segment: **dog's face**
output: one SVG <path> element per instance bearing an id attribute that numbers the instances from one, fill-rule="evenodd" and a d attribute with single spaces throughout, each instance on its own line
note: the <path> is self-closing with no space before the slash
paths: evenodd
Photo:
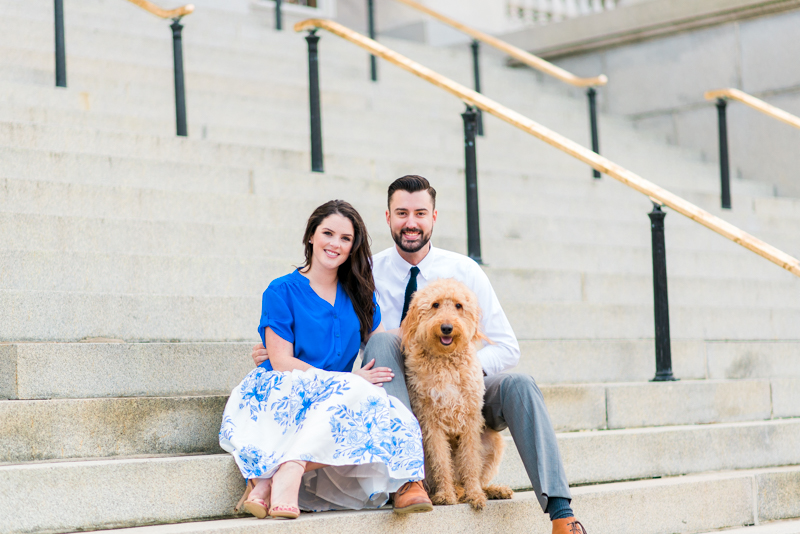
<path id="1" fill-rule="evenodd" d="M 444 355 L 462 351 L 469 345 L 485 338 L 480 331 L 480 309 L 475 294 L 463 284 L 453 279 L 438 279 L 415 293 L 407 315 L 402 325 L 405 339 L 409 340 L 413 338 L 416 342 L 425 345 L 428 353 Z"/>

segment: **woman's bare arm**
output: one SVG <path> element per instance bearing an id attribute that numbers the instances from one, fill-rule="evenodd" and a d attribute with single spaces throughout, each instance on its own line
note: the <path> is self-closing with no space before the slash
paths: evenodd
<path id="1" fill-rule="evenodd" d="M 266 349 L 273 369 L 277 371 L 287 371 L 298 370 L 305 371 L 312 368 L 312 366 L 293 356 L 293 344 L 285 340 L 275 333 L 272 329 L 268 327 L 265 332 Z"/>

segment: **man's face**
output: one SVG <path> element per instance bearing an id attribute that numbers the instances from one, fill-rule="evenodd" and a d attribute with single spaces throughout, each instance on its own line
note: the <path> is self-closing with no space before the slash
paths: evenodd
<path id="1" fill-rule="evenodd" d="M 405 191 L 396 191 L 392 196 L 389 208 L 386 213 L 386 218 L 394 241 L 401 250 L 408 253 L 414 253 L 419 251 L 429 242 L 437 215 L 431 196 L 427 191 L 420 191 L 412 193 Z"/>

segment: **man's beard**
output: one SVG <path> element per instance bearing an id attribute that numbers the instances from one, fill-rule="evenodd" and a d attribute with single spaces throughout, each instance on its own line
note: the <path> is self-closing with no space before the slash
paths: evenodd
<path id="1" fill-rule="evenodd" d="M 431 233 L 425 234 L 420 231 L 421 239 L 411 242 L 404 241 L 403 234 L 408 231 L 404 229 L 399 232 L 392 234 L 393 239 L 399 248 L 406 253 L 415 253 L 419 251 L 429 243 L 431 237 Z"/>

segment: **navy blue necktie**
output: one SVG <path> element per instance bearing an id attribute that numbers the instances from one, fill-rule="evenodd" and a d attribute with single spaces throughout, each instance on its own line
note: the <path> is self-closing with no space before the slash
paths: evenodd
<path id="1" fill-rule="evenodd" d="M 405 291 L 405 295 L 404 304 L 401 317 L 401 324 L 407 313 L 409 308 L 410 302 L 413 296 L 417 289 L 417 282 L 416 278 L 420 271 L 418 267 L 415 266 L 410 269 L 410 277 Z"/>

